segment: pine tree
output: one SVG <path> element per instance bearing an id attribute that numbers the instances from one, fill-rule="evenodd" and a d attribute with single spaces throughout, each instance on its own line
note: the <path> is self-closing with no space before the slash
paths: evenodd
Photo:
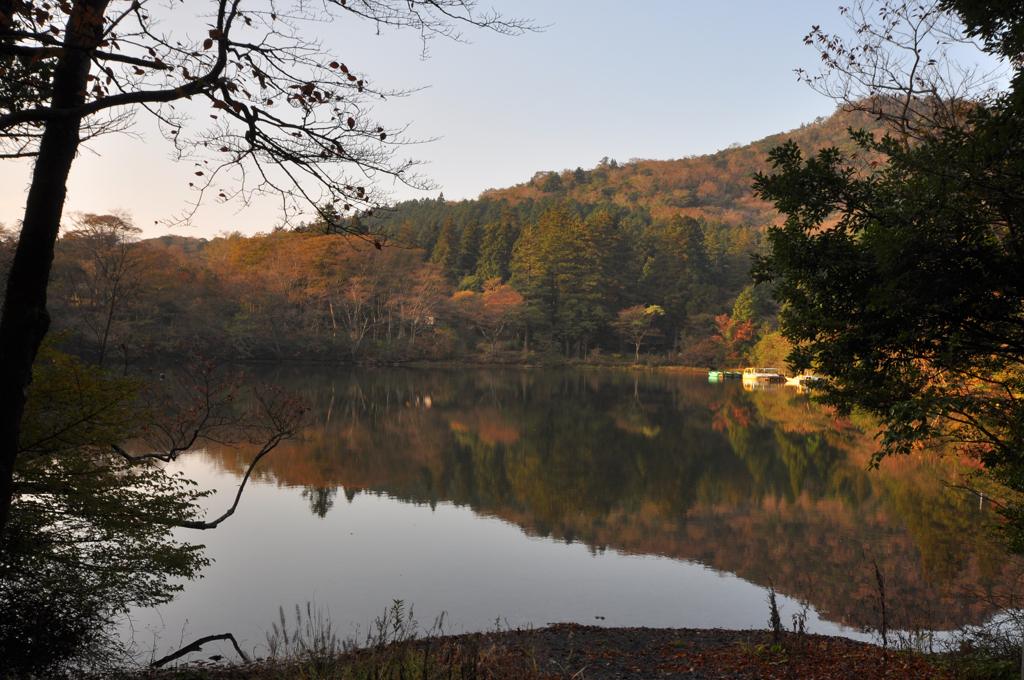
<path id="1" fill-rule="evenodd" d="M 709 303 L 709 289 L 707 285 L 708 260 L 704 245 L 704 235 L 699 222 L 691 217 L 674 216 L 658 237 L 654 255 L 648 259 L 644 267 L 641 289 L 647 301 L 660 305 L 666 313 L 661 322 L 662 326 L 672 338 L 677 339 L 679 331 L 686 327 L 687 317 L 707 307 Z"/>
<path id="2" fill-rule="evenodd" d="M 397 239 L 397 244 L 408 247 L 419 247 L 419 240 L 417 236 L 415 225 L 412 221 L 407 219 L 402 221 L 399 228 Z"/>
<path id="3" fill-rule="evenodd" d="M 510 266 L 513 256 L 514 246 L 522 231 L 518 217 L 506 207 L 503 211 L 500 221 L 488 224 L 485 229 L 476 275 L 482 280 L 500 278 L 502 282 L 508 281 L 511 274 Z"/>
<path id="4" fill-rule="evenodd" d="M 456 230 L 452 219 L 450 215 L 445 221 L 432 252 L 431 262 L 442 266 L 449 279 L 455 280 L 459 256 L 458 239 L 456 235 Z"/>
<path id="5" fill-rule="evenodd" d="M 348 226 L 348 232 L 355 234 L 363 234 L 367 233 L 367 231 L 359 219 L 358 215 L 354 215 L 351 220 Z"/>
<path id="6" fill-rule="evenodd" d="M 476 220 L 471 220 L 463 230 L 460 240 L 457 271 L 460 278 L 471 274 L 476 270 L 481 253 L 481 230 Z"/>
<path id="7" fill-rule="evenodd" d="M 609 241 L 601 236 L 608 226 L 599 219 L 587 224 L 563 203 L 544 211 L 536 223 L 527 227 L 520 238 L 512 268 L 513 272 L 512 285 L 529 301 L 531 313 L 529 319 L 534 328 L 550 336 L 552 340 L 562 344 L 568 356 L 573 346 L 582 354 L 596 334 L 611 316 L 605 297 L 608 270 L 607 251 L 601 252 L 600 248 L 608 246 Z"/>
<path id="8" fill-rule="evenodd" d="M 432 254 L 437 243 L 440 233 L 440 227 L 437 220 L 431 220 L 426 229 L 421 232 L 418 242 L 426 253 Z"/>

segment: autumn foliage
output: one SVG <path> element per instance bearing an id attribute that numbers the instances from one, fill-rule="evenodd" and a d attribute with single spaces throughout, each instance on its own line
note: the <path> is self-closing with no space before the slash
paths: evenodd
<path id="1" fill-rule="evenodd" d="M 765 290 L 756 301 L 748 282 L 750 255 L 763 249 L 760 225 L 775 218 L 768 212 L 738 210 L 737 205 L 753 206 L 743 194 L 724 190 L 764 165 L 762 151 L 775 137 L 711 156 L 662 162 L 644 161 L 571 172 L 485 195 L 476 201 L 449 202 L 441 198 L 401 203 L 390 213 L 343 222 L 346 231 L 375 234 L 399 247 L 379 247 L 370 239 L 333 233 L 336 226 L 322 219 L 292 229 L 248 237 L 235 233 L 208 239 L 168 236 L 141 241 L 129 215 L 74 215 L 57 245 L 48 306 L 56 329 L 78 328 L 77 351 L 102 364 L 111 361 L 121 344 L 142 353 L 177 353 L 182 346 L 200 346 L 213 355 L 232 359 L 287 360 L 321 359 L 362 362 L 444 359 L 474 355 L 483 346 L 489 359 L 545 354 L 585 360 L 594 352 L 657 356 L 688 365 L 743 364 L 778 315 Z M 844 125 L 865 122 L 841 113 L 791 133 L 808 147 L 841 139 Z M 664 313 L 647 317 L 638 339 L 620 315 L 638 307 L 659 307 Z M 0 266 L 9 261 L 16 235 L 1 231 Z M 679 185 L 689 187 L 699 205 L 678 207 Z M 629 199 L 635 189 L 648 198 Z"/>

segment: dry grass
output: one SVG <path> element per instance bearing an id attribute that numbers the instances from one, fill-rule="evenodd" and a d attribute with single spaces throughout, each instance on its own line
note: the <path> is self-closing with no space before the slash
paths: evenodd
<path id="1" fill-rule="evenodd" d="M 395 601 L 391 608 L 377 619 L 364 638 L 342 640 L 335 634 L 329 617 L 309 602 L 304 612 L 296 605 L 294 620 L 289 622 L 282 608 L 279 620 L 267 635 L 267 657 L 233 664 L 194 662 L 166 668 L 151 668 L 105 676 L 111 680 L 516 680 L 539 677 L 529 649 L 504 643 L 500 631 L 454 636 L 443 634 L 443 616 L 428 630 L 421 629 L 402 601 Z"/>

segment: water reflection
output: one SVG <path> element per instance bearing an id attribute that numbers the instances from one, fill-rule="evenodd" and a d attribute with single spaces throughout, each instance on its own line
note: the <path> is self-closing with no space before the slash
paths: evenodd
<path id="1" fill-rule="evenodd" d="M 288 369 L 267 377 L 305 394 L 315 417 L 304 441 L 287 444 L 261 464 L 259 475 L 283 485 L 301 487 L 312 512 L 323 519 L 339 501 L 339 489 L 350 503 L 359 493 L 383 494 L 416 504 L 454 503 L 517 525 L 529 535 L 585 544 L 595 553 L 610 547 L 620 552 L 692 560 L 811 603 L 823 619 L 859 628 L 877 623 L 874 563 L 882 570 L 897 626 L 942 629 L 984 618 L 987 608 L 961 594 L 966 587 L 1003 581 L 1010 566 L 985 526 L 994 520 L 989 508 L 944 489 L 939 480 L 954 473 L 954 463 L 930 458 L 893 460 L 878 471 L 866 471 L 873 445 L 870 428 L 831 417 L 793 389 L 744 391 L 738 381 L 710 385 L 704 376 L 593 371 L 450 371 L 377 370 L 315 373 Z M 218 453 L 218 465 L 240 474 L 249 458 L 231 451 Z"/>

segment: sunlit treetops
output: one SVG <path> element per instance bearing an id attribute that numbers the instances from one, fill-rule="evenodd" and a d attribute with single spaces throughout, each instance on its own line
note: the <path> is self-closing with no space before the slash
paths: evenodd
<path id="1" fill-rule="evenodd" d="M 571 198 L 583 203 L 599 203 L 607 201 L 622 207 L 647 209 L 654 219 L 668 220 L 673 214 L 737 224 L 744 223 L 757 227 L 774 221 L 777 215 L 771 203 L 752 195 L 750 181 L 754 173 L 768 171 L 767 154 L 770 149 L 791 138 L 807 151 L 833 145 L 846 150 L 854 150 L 846 128 L 880 129 L 880 123 L 864 113 L 839 111 L 829 118 L 821 118 L 788 132 L 776 134 L 745 145 L 735 144 L 714 154 L 667 160 L 632 159 L 626 162 L 605 158 L 588 171 L 582 168 L 537 172 L 530 180 L 505 189 L 488 189 L 479 198 L 506 199 L 513 205 L 528 200 L 538 201 L 548 197 Z"/>

